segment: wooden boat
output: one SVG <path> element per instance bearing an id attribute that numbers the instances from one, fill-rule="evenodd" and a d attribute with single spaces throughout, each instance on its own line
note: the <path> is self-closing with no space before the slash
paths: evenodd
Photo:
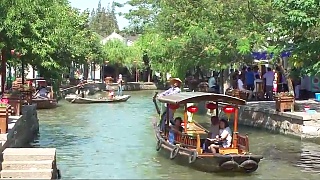
<path id="1" fill-rule="evenodd" d="M 43 98 L 45 99 L 39 98 L 33 98 L 32 101 L 32 103 L 37 105 L 37 109 L 52 109 L 57 107 L 58 103 L 56 99 L 51 99 Z"/>
<path id="2" fill-rule="evenodd" d="M 256 171 L 258 168 L 258 164 L 263 157 L 259 155 L 254 155 L 249 152 L 249 141 L 247 135 L 240 135 L 238 132 L 238 109 L 240 105 L 245 105 L 247 101 L 237 98 L 220 94 L 197 92 L 183 92 L 177 94 L 159 97 L 158 100 L 163 103 L 167 103 L 166 111 L 168 112 L 170 108 L 174 105 L 177 107 L 184 107 L 184 115 L 183 122 L 184 130 L 182 133 L 178 132 L 174 132 L 174 137 L 170 136 L 170 131 L 169 120 L 169 113 L 167 114 L 165 119 L 166 127 L 160 131 L 160 124 L 154 121 L 154 127 L 156 138 L 156 150 L 169 159 L 174 160 L 180 164 L 190 166 L 198 170 L 208 172 L 221 172 L 225 171 L 242 172 L 250 173 Z M 210 101 L 216 108 L 220 104 L 228 104 L 228 107 L 234 107 L 234 122 L 232 140 L 232 145 L 227 148 L 220 147 L 217 153 L 211 153 L 204 151 L 202 146 L 208 136 L 208 131 L 192 119 L 188 119 L 188 109 L 187 104 L 200 102 L 203 101 Z M 155 103 L 159 116 L 161 112 L 156 102 L 156 94 L 154 100 L 154 105 Z M 218 111 L 217 109 L 215 116 L 218 116 Z M 197 106 L 193 106 L 193 108 L 197 108 Z"/>
<path id="3" fill-rule="evenodd" d="M 38 85 L 42 85 L 46 87 L 47 91 L 49 92 L 48 94 L 48 98 L 42 97 L 38 97 L 34 95 L 32 99 L 32 103 L 37 105 L 37 109 L 51 109 L 56 108 L 58 103 L 57 99 L 53 98 L 53 87 L 51 86 L 47 86 L 47 81 L 43 78 L 38 78 L 28 79 L 26 80 L 30 82 L 35 84 L 34 85 L 36 88 Z"/>
<path id="4" fill-rule="evenodd" d="M 104 98 L 99 99 L 85 98 L 80 97 L 77 95 L 68 95 L 64 98 L 68 101 L 72 103 L 80 104 L 84 104 L 101 103 L 109 103 L 124 102 L 128 100 L 131 96 L 130 95 L 116 96 L 112 99 Z"/>

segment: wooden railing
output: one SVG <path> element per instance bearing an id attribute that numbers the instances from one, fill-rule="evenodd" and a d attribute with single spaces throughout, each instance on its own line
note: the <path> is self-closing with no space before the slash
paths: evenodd
<path id="1" fill-rule="evenodd" d="M 197 137 L 191 136 L 187 134 L 183 133 L 175 132 L 175 136 L 174 141 L 175 144 L 179 144 L 183 147 L 197 149 L 198 147 L 197 145 L 198 143 L 200 147 L 200 138 L 198 139 Z M 169 132 L 167 130 L 165 133 L 165 136 L 168 140 L 169 136 Z M 199 140 L 199 144 L 198 142 Z"/>
<path id="2" fill-rule="evenodd" d="M 237 134 L 238 138 L 238 147 L 239 153 L 242 153 L 249 152 L 249 139 L 247 135 L 243 135 Z"/>

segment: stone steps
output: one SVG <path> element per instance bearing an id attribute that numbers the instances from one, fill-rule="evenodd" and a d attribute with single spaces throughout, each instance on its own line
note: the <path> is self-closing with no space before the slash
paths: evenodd
<path id="1" fill-rule="evenodd" d="M 2 170 L 29 170 L 48 169 L 52 169 L 56 168 L 54 166 L 55 164 L 53 160 L 46 160 L 44 161 L 4 161 L 2 164 Z"/>
<path id="2" fill-rule="evenodd" d="M 42 169 L 40 170 L 2 170 L 1 173 L 1 178 L 16 179 L 52 179 L 53 174 L 53 170 L 51 169 Z"/>
<path id="3" fill-rule="evenodd" d="M 42 161 L 51 160 L 55 159 L 56 154 L 56 150 L 53 148 L 6 148 L 3 152 L 3 160 L 6 161 Z"/>
<path id="4" fill-rule="evenodd" d="M 3 152 L 3 158 L 1 176 L 2 179 L 57 179 L 56 154 L 56 148 L 6 148 Z"/>

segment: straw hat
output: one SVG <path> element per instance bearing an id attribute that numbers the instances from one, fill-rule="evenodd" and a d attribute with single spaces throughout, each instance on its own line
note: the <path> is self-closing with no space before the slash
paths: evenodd
<path id="1" fill-rule="evenodd" d="M 170 81 L 171 84 L 178 83 L 179 86 L 182 82 L 179 78 L 171 78 Z"/>

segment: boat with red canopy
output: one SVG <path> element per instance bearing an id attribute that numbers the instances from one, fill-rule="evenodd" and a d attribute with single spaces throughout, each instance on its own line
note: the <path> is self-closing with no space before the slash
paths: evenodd
<path id="1" fill-rule="evenodd" d="M 52 109 L 57 107 L 58 103 L 57 99 L 54 98 L 53 87 L 48 85 L 47 81 L 44 78 L 40 77 L 39 78 L 35 78 L 29 79 L 26 80 L 29 85 L 34 85 L 35 88 L 39 87 L 43 87 L 46 89 L 47 93 L 46 97 L 39 96 L 39 91 L 36 91 L 33 96 L 32 99 L 32 103 L 37 104 L 37 109 Z"/>
<path id="2" fill-rule="evenodd" d="M 206 172 L 212 172 L 231 171 L 251 173 L 257 170 L 259 162 L 263 157 L 260 155 L 254 155 L 249 152 L 249 140 L 247 135 L 242 135 L 238 133 L 238 119 L 239 107 L 246 104 L 246 101 L 241 99 L 225 95 L 219 94 L 196 92 L 182 92 L 180 93 L 156 98 L 156 94 L 153 100 L 159 115 L 161 114 L 160 110 L 157 104 L 156 99 L 162 103 L 166 103 L 166 112 L 173 111 L 180 109 L 184 109 L 184 115 L 182 119 L 184 128 L 182 132 L 175 132 L 173 137 L 170 128 L 170 120 L 169 113 L 166 113 L 165 124 L 165 128 L 162 130 L 160 123 L 154 121 L 154 128 L 157 142 L 156 146 L 156 150 L 160 152 L 170 159 Z M 219 147 L 217 153 L 208 152 L 204 149 L 203 144 L 207 139 L 209 131 L 194 120 L 192 115 L 198 111 L 198 106 L 194 105 L 194 104 L 190 106 L 190 103 L 199 103 L 204 101 L 206 102 L 206 107 L 211 112 L 215 111 L 216 112 L 214 116 L 218 117 L 218 112 L 219 106 L 224 106 L 220 108 L 228 115 L 233 115 L 234 122 L 233 127 L 231 147 Z"/>

